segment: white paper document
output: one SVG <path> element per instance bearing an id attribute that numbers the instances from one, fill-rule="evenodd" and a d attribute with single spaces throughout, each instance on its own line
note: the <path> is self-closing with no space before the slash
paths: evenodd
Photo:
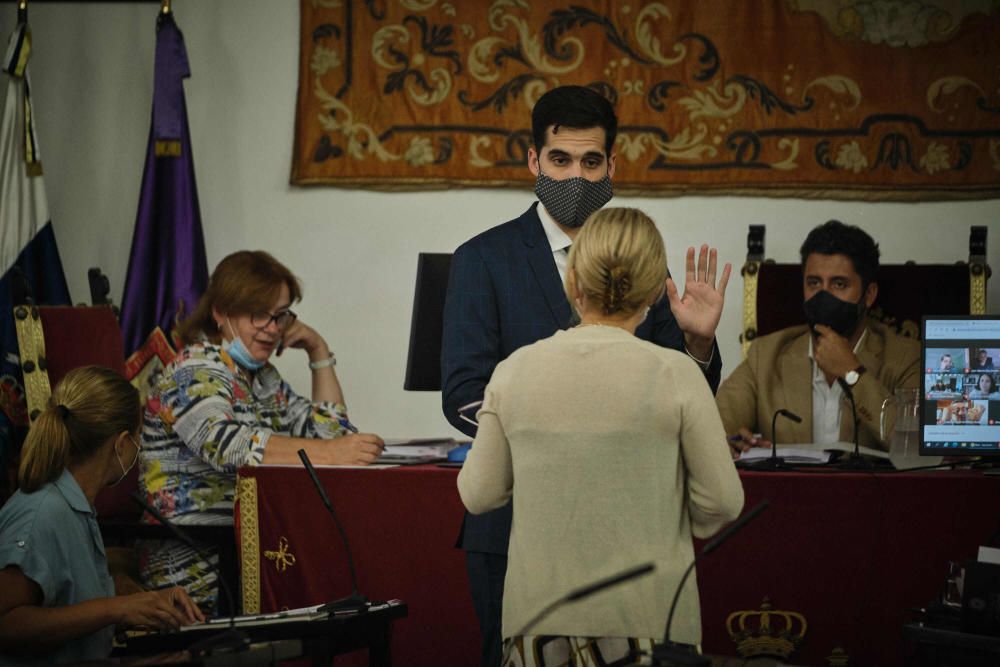
<path id="1" fill-rule="evenodd" d="M 386 439 L 384 451 L 377 461 L 379 463 L 419 463 L 446 460 L 449 451 L 458 445 L 453 438 L 437 438 L 435 439 Z"/>
<path id="2" fill-rule="evenodd" d="M 829 462 L 834 452 L 842 452 L 853 453 L 855 444 L 844 442 L 819 444 L 805 443 L 777 445 L 777 456 L 783 458 L 786 463 L 794 463 L 813 464 Z M 769 458 L 771 454 L 771 448 L 752 448 L 741 454 L 739 461 L 754 462 Z M 883 451 L 865 447 L 859 447 L 859 453 L 864 456 L 888 460 L 888 453 Z"/>

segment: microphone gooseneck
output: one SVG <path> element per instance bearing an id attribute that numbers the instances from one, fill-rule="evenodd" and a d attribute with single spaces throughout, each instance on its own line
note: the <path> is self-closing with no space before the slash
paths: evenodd
<path id="1" fill-rule="evenodd" d="M 320 607 L 324 611 L 362 611 L 367 609 L 369 600 L 359 593 L 356 572 L 351 550 L 346 532 L 337 515 L 330 500 L 325 491 L 305 450 L 301 449 L 297 452 L 323 504 L 332 518 L 338 530 L 343 543 L 345 552 L 348 562 L 352 588 L 351 596 L 331 601 Z"/>
<path id="2" fill-rule="evenodd" d="M 779 416 L 787 418 L 796 423 L 801 423 L 802 418 L 786 409 L 780 408 L 774 412 L 772 417 L 771 444 L 772 451 L 770 457 L 756 463 L 751 467 L 754 469 L 766 469 L 775 470 L 788 468 L 783 458 L 777 456 L 777 449 L 776 424 Z"/>
<path id="3" fill-rule="evenodd" d="M 699 560 L 711 553 L 727 541 L 737 532 L 769 506 L 769 500 L 763 500 L 724 529 L 704 546 L 700 552 L 688 566 L 684 572 L 674 594 L 668 615 L 662 644 L 655 646 L 653 652 L 654 664 L 663 666 L 670 665 L 700 666 L 710 664 L 709 660 L 695 653 L 686 645 L 675 643 L 670 640 L 670 634 L 672 622 L 680 594 L 688 577 Z"/>
<path id="4" fill-rule="evenodd" d="M 235 628 L 236 609 L 232 590 L 216 564 L 211 560 L 189 535 L 163 516 L 155 507 L 136 492 L 130 496 L 132 501 L 153 517 L 180 541 L 201 556 L 204 561 L 215 574 L 225 597 L 230 611 L 230 621 L 228 629 L 220 634 L 211 636 L 192 645 L 189 650 L 194 654 L 206 654 L 214 650 L 243 650 L 251 644 L 248 636 Z"/>
<path id="5" fill-rule="evenodd" d="M 853 388 L 842 378 L 838 376 L 837 381 L 840 385 L 851 406 L 852 415 L 853 437 L 854 451 L 843 461 L 837 466 L 843 469 L 860 470 L 873 468 L 874 464 L 860 455 L 860 443 L 858 426 L 859 422 L 857 412 L 856 403 L 853 394 Z"/>

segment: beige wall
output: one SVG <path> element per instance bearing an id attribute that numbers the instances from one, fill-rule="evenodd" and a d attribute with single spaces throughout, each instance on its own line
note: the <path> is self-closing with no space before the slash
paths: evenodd
<path id="1" fill-rule="evenodd" d="M 306 298 L 297 311 L 325 335 L 341 362 L 338 367 L 356 424 L 390 437 L 456 434 L 441 416 L 438 394 L 402 391 L 417 251 L 449 252 L 468 237 L 519 214 L 534 200 L 530 191 L 468 190 L 391 194 L 329 188 L 298 189 L 288 186 L 297 73 L 298 3 L 293 0 L 174 0 L 173 6 L 186 39 L 193 74 L 186 91 L 210 269 L 227 253 L 238 248 L 267 248 L 303 278 Z M 156 3 L 35 4 L 30 8 L 35 50 L 30 66 L 50 207 L 74 299 L 87 300 L 86 269 L 98 265 L 110 276 L 113 297 L 120 302 L 136 209 L 151 107 Z M 739 266 L 744 258 L 748 223 L 767 224 L 767 255 L 781 261 L 795 261 L 802 238 L 812 226 L 833 217 L 865 227 L 882 245 L 884 261 L 949 262 L 966 258 L 969 225 L 990 226 L 992 265 L 1000 270 L 1000 202 L 884 204 L 756 198 L 619 198 L 614 203 L 644 208 L 661 226 L 675 273 L 682 267 L 684 247 L 708 241 L 719 247 L 722 258 Z M 742 282 L 735 276 L 719 332 L 726 376 L 737 362 Z M 305 354 L 289 354 L 277 362 L 294 387 L 309 390 Z M 0 5 L 0 29 L 5 40 L 13 26 L 14 5 Z M 1000 312 L 1000 280 L 993 280 L 989 311 Z"/>

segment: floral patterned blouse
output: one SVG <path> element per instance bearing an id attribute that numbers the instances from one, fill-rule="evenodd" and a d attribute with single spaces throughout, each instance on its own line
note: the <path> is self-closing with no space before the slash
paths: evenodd
<path id="1" fill-rule="evenodd" d="M 349 433 L 346 406 L 327 402 L 313 402 L 294 393 L 270 363 L 250 376 L 240 371 L 228 354 L 218 345 L 205 342 L 186 346 L 163 371 L 145 405 L 142 441 L 140 482 L 149 501 L 165 516 L 183 524 L 231 523 L 232 517 L 236 469 L 242 466 L 260 464 L 271 434 L 310 438 L 335 438 Z"/>

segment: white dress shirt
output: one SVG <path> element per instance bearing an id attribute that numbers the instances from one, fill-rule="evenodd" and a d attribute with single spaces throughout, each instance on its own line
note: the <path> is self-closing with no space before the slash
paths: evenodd
<path id="1" fill-rule="evenodd" d="M 824 372 L 813 359 L 813 350 L 812 335 L 809 339 L 809 355 L 813 372 L 812 413 L 813 442 L 820 444 L 840 442 L 841 403 L 844 393 L 839 382 L 834 381 L 832 385 L 828 384 Z M 867 327 L 852 350 L 856 355 L 867 333 Z"/>
<path id="2" fill-rule="evenodd" d="M 538 203 L 537 212 L 550 247 L 552 251 L 555 264 L 562 282 L 565 285 L 569 248 L 573 241 L 557 223 L 541 202 Z"/>

